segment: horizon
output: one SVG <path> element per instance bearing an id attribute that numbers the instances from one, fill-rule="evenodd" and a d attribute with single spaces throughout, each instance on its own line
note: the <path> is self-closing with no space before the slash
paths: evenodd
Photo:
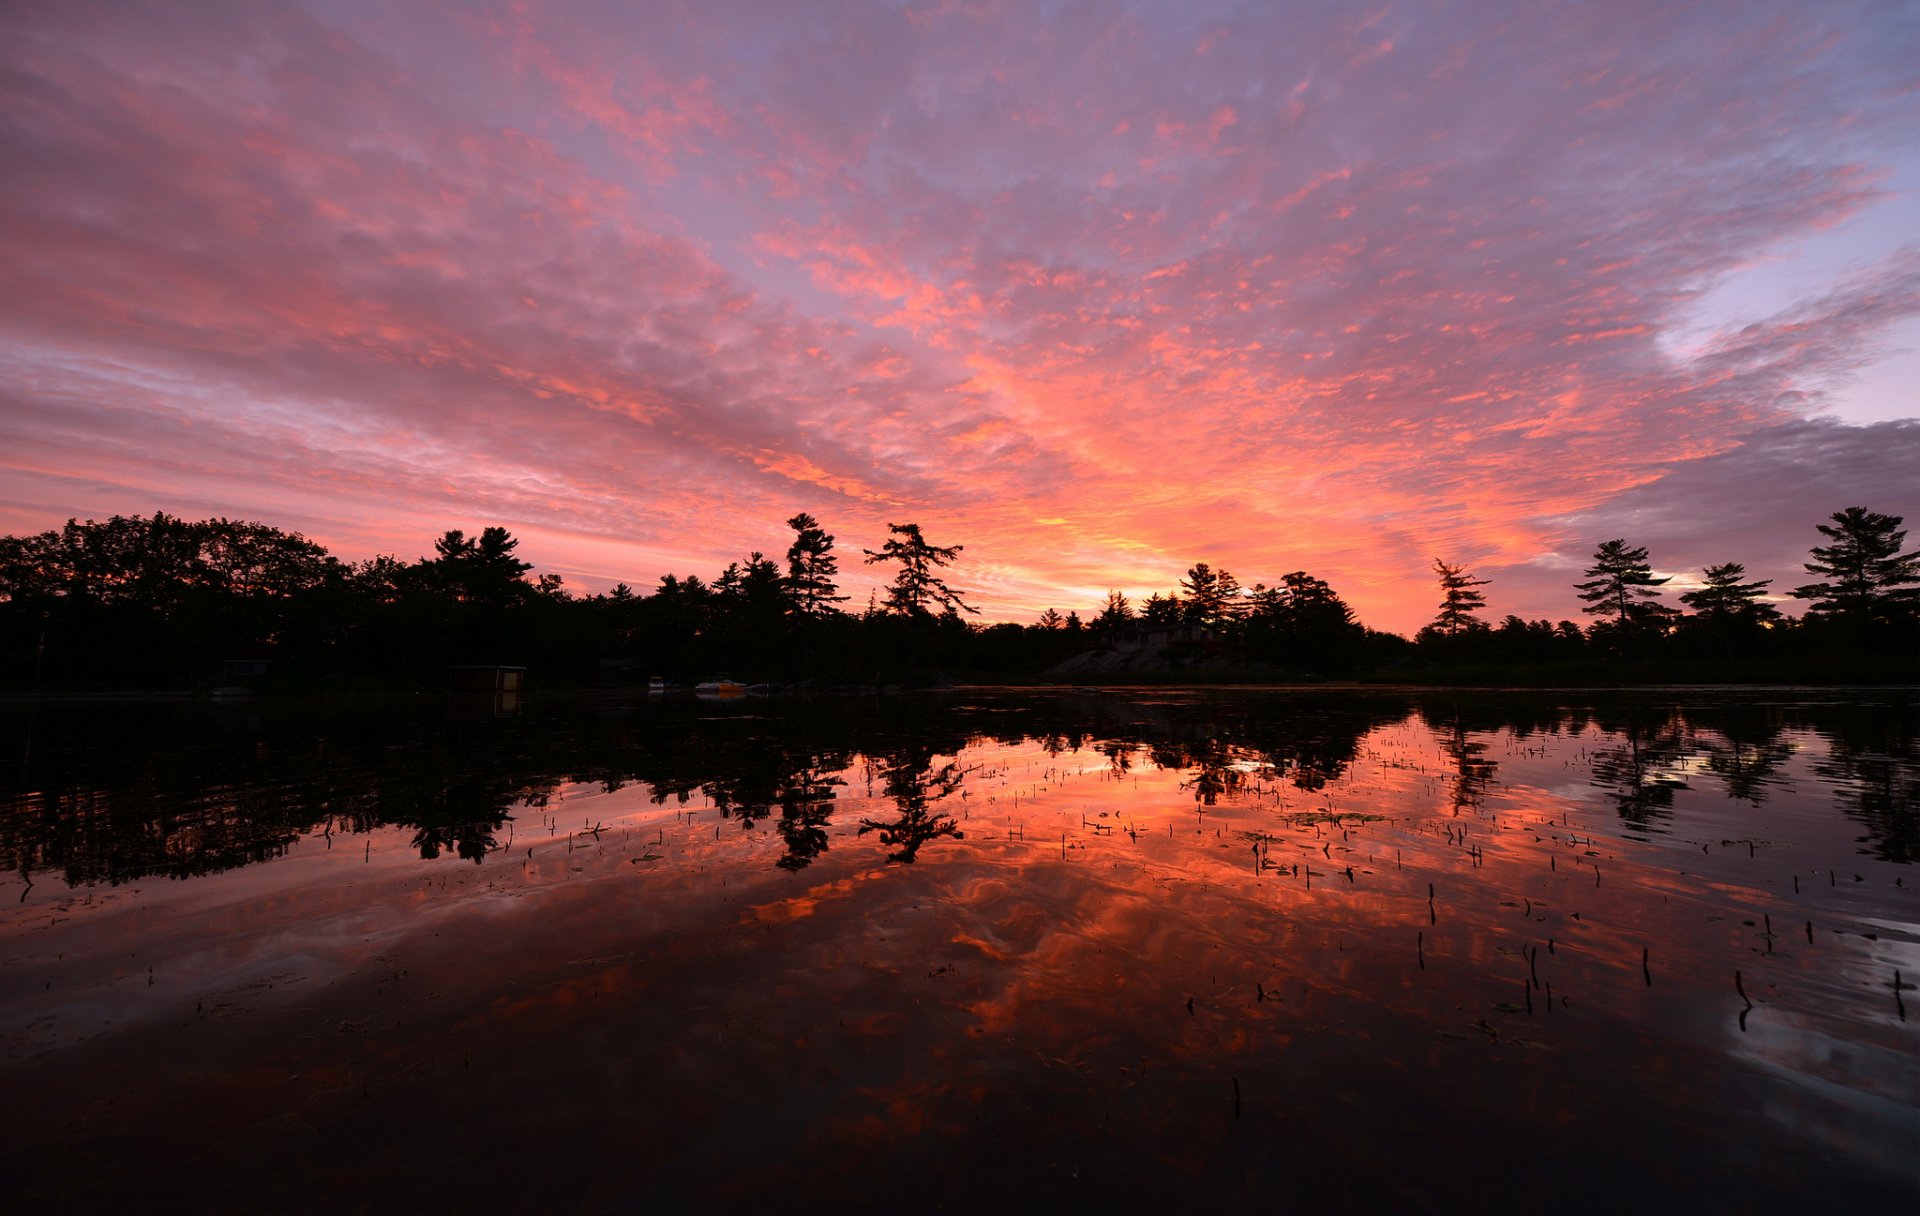
<path id="1" fill-rule="evenodd" d="M 843 588 L 860 602 L 883 581 L 858 558 L 901 522 L 965 550 L 950 577 L 989 622 L 1095 610 L 1110 588 L 1141 602 L 1203 561 L 1251 585 L 1299 569 L 1327 580 L 1369 627 L 1412 636 L 1436 611 L 1435 557 L 1489 580 L 1486 617 L 1584 621 L 1572 588 L 1602 540 L 1645 546 L 1671 600 L 1706 565 L 1740 561 L 1789 608 L 1818 524 L 1851 505 L 1920 522 L 1920 67 L 1920 13 L 1868 3 L 1803 6 L 1322 6 L 1059 6 L 1040 22 L 984 6 L 729 4 L 680 15 L 571 4 L 389 9 L 362 3 L 17 5 L 0 18 L 0 508 L 0 534 L 119 514 L 245 518 L 306 535 L 344 560 L 423 556 L 447 528 L 507 527 L 525 559 L 585 595 L 786 551 L 785 518 L 805 510 L 838 539 Z"/>
<path id="2" fill-rule="evenodd" d="M 897 583 L 898 570 L 888 577 L 887 556 L 857 546 L 844 550 L 838 547 L 838 539 L 828 533 L 826 553 L 836 561 L 850 564 L 828 580 L 828 591 L 838 603 L 824 603 L 819 610 L 828 615 L 843 615 L 859 618 L 896 611 L 886 605 L 889 588 Z M 793 554 L 783 549 L 752 551 L 741 560 L 715 571 L 677 570 L 665 572 L 660 582 L 645 587 L 620 579 L 595 592 L 559 586 L 558 598 L 575 600 L 602 599 L 622 585 L 637 601 L 661 591 L 669 577 L 684 586 L 697 580 L 707 592 L 717 591 L 728 571 L 745 574 L 752 559 L 764 558 L 777 571 L 787 571 Z M 1608 626 L 1606 618 L 1614 610 L 1602 603 L 1572 608 L 1571 614 L 1526 618 L 1500 611 L 1478 594 L 1474 603 L 1463 609 L 1474 628 L 1496 629 L 1516 617 L 1526 624 L 1575 625 L 1585 633 Z M 961 602 L 960 610 L 928 615 L 952 615 L 982 629 L 1007 624 L 1033 627 L 1067 628 L 1071 618 L 1078 618 L 1080 626 L 1090 630 L 1101 627 L 1096 619 L 1106 605 L 1105 600 L 1082 613 L 1078 604 L 1061 613 L 1052 605 L 1035 620 L 988 619 L 967 600 L 966 588 L 950 589 Z M 1652 580 L 1640 594 L 1679 620 L 1704 617 L 1702 608 L 1683 605 L 1684 593 L 1706 586 L 1705 580 L 1663 574 L 1655 567 L 1645 572 Z M 440 541 L 473 543 L 481 539 L 480 530 L 448 529 L 433 537 L 426 548 L 433 551 L 409 558 L 393 553 L 344 558 L 320 544 L 327 560 L 337 562 L 349 571 L 383 558 L 410 567 L 427 567 L 444 558 Z M 139 521 L 167 519 L 190 527 L 208 524 L 234 524 L 265 527 L 297 541 L 317 542 L 296 530 L 279 528 L 268 520 L 230 520 L 220 516 L 202 520 L 182 519 L 157 512 L 149 514 L 117 515 L 106 520 L 70 519 L 63 525 L 34 535 L 52 537 L 76 525 L 87 530 L 120 518 Z M 1313 571 L 1293 571 L 1267 579 L 1240 580 L 1236 573 L 1207 565 L 1207 579 L 1231 579 L 1232 590 L 1226 598 L 1230 617 L 1258 611 L 1256 596 L 1265 589 L 1279 589 L 1284 578 L 1294 574 L 1314 575 Z M 1158 596 L 1170 604 L 1192 606 L 1199 598 L 1188 584 L 1190 577 L 1200 577 L 1202 562 L 1182 573 L 1173 588 L 1155 590 L 1137 596 L 1124 592 L 1129 619 L 1144 622 L 1150 598 Z M 1816 601 L 1824 601 L 1830 592 L 1798 596 L 1789 588 L 1760 590 L 1753 598 L 1759 604 L 1770 605 L 1782 617 L 1796 622 L 1815 610 Z M 1630 559 L 1644 560 L 1645 550 L 1617 537 L 1598 544 L 1591 558 L 1595 566 L 1583 570 L 1583 576 L 1603 575 L 1614 558 L 1603 551 L 1610 545 L 1623 545 Z M 513 580 L 545 593 L 544 578 L 554 573 L 531 563 Z M 1424 629 L 1394 630 L 1374 625 L 1355 612 L 1352 622 L 1374 633 L 1394 635 L 1413 642 Z M 1449 566 L 1447 574 L 1473 580 L 1461 586 L 1471 589 L 1490 585 L 1472 577 L 1474 572 Z M 519 560 L 520 538 L 504 528 L 507 553 Z M 1422 625 L 1450 633 L 1439 604 L 1433 617 Z M 1804 569 L 1815 582 L 1832 575 L 1831 569 L 1814 570 L 1808 565 Z M 1569 585 L 1576 603 L 1589 598 L 1581 593 L 1589 584 Z M 1430 572 L 1437 591 L 1446 596 L 1438 569 Z M 1843 525 L 1846 512 L 1835 512 L 1827 523 Z M 812 529 L 820 523 L 809 516 L 795 516 Z M 1734 570 L 1738 581 L 1750 584 L 1750 573 Z M 877 565 L 882 574 L 869 576 L 860 572 Z M 943 590 L 953 580 L 943 577 L 950 571 L 941 566 Z M 779 578 L 784 585 L 796 577 L 782 573 Z M 1664 602 L 1666 593 L 1672 592 L 1676 602 Z M 1904 538 L 1908 530 L 1899 527 L 1897 535 Z M 1891 521 L 1895 527 L 1904 522 L 1896 516 Z M 789 531 L 790 543 L 798 533 Z M 1831 543 L 1838 539 L 1822 537 Z"/>

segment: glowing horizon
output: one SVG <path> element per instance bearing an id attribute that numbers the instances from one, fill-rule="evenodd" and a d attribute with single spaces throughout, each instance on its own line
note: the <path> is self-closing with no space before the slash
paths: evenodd
<path id="1" fill-rule="evenodd" d="M 0 533 L 117 514 L 227 515 L 301 531 L 344 558 L 423 555 L 446 528 L 509 527 L 524 557 L 580 593 L 716 571 L 754 550 L 782 554 L 799 510 L 835 533 L 855 608 L 874 581 L 858 559 L 900 521 L 966 550 L 952 578 L 992 621 L 1095 609 L 1109 587 L 1142 600 L 1203 560 L 1252 584 L 1301 568 L 1328 580 L 1372 627 L 1411 632 L 1432 617 L 1434 556 L 1488 577 L 1489 616 L 1580 618 L 1571 585 L 1597 542 L 1624 536 L 1667 574 L 1734 560 L 1790 589 L 1819 522 L 1850 504 L 1920 520 L 1920 424 L 1910 385 L 1920 366 L 1920 28 L 1887 5 L 1301 5 L 1055 6 L 1042 21 L 996 4 L 703 4 L 697 14 L 537 1 L 443 7 L 310 4 L 20 4 L 0 16 Z"/>

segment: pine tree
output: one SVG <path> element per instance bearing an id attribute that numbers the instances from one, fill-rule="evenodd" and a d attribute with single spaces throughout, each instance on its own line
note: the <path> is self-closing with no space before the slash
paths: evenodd
<path id="1" fill-rule="evenodd" d="M 1186 616 L 1197 623 L 1211 625 L 1223 623 L 1237 615 L 1241 590 L 1238 580 L 1227 570 L 1214 571 L 1207 563 L 1201 562 L 1192 567 L 1180 585 L 1185 594 L 1183 598 Z"/>
<path id="2" fill-rule="evenodd" d="M 833 611 L 832 605 L 846 601 L 849 597 L 839 594 L 835 578 L 838 572 L 837 557 L 833 552 L 834 538 L 823 530 L 815 518 L 803 511 L 788 520 L 786 525 L 797 534 L 787 553 L 788 569 L 786 592 L 794 612 L 802 618 L 821 616 Z"/>
<path id="3" fill-rule="evenodd" d="M 1920 553 L 1901 553 L 1906 536 L 1901 517 L 1851 507 L 1831 515 L 1834 525 L 1816 525 L 1818 531 L 1834 543 L 1813 548 L 1804 569 L 1825 579 L 1793 589 L 1792 596 L 1815 601 L 1809 613 L 1840 618 L 1861 627 L 1913 619 L 1920 605 Z"/>
<path id="4" fill-rule="evenodd" d="M 1117 628 L 1129 624 L 1135 617 L 1128 597 L 1119 590 L 1109 590 L 1103 607 L 1094 620 L 1095 627 L 1104 628 Z"/>
<path id="5" fill-rule="evenodd" d="M 1433 566 L 1443 592 L 1443 599 L 1433 627 L 1439 632 L 1451 636 L 1477 628 L 1486 628 L 1473 614 L 1485 607 L 1484 597 L 1476 588 L 1488 585 L 1488 581 L 1472 578 L 1462 566 L 1448 564 L 1435 557 Z"/>
<path id="6" fill-rule="evenodd" d="M 930 606 L 938 606 L 944 614 L 975 613 L 977 609 L 965 603 L 960 593 L 950 588 L 934 571 L 955 561 L 965 546 L 940 547 L 927 544 L 918 524 L 890 525 L 889 529 L 896 539 L 889 539 L 879 551 L 865 550 L 866 564 L 893 561 L 901 564 L 888 591 L 885 606 L 887 611 L 911 618 L 930 616 Z"/>
<path id="7" fill-rule="evenodd" d="M 1154 626 L 1164 626 L 1176 624 L 1181 620 L 1181 608 L 1177 594 L 1164 596 L 1155 591 L 1142 605 L 1141 619 L 1147 624 Z"/>
<path id="8" fill-rule="evenodd" d="M 1721 629 L 1753 626 L 1780 620 L 1779 611 L 1761 597 L 1773 580 L 1767 579 L 1744 582 L 1745 567 L 1739 563 L 1727 563 L 1703 569 L 1703 585 L 1696 590 L 1683 593 L 1677 598 L 1692 609 L 1701 622 Z"/>
<path id="9" fill-rule="evenodd" d="M 1590 577 L 1589 581 L 1576 584 L 1587 613 L 1603 617 L 1611 615 L 1620 626 L 1655 618 L 1666 610 L 1656 602 L 1660 593 L 1655 589 L 1670 581 L 1670 577 L 1653 577 L 1645 547 L 1628 548 L 1622 538 L 1601 543 L 1594 555 L 1594 564 L 1584 572 Z"/>
<path id="10" fill-rule="evenodd" d="M 521 578 L 532 566 L 513 554 L 519 543 L 504 527 L 485 527 L 478 538 L 468 538 L 462 530 L 450 530 L 434 543 L 436 558 L 427 563 L 445 589 L 467 602 L 500 605 L 523 601 L 532 589 Z"/>

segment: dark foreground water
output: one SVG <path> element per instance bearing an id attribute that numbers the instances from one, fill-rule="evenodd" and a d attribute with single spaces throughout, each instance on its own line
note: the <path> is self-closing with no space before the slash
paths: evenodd
<path id="1" fill-rule="evenodd" d="M 1114 1211 L 1904 1210 L 1920 1192 L 1920 763 L 1911 695 L 1794 691 L 1524 695 L 975 691 L 877 700 L 532 700 L 505 717 L 442 705 L 12 705 L 0 713 L 0 1182 L 8 1210 L 160 1209 L 965 1210 L 1097 1205 Z"/>

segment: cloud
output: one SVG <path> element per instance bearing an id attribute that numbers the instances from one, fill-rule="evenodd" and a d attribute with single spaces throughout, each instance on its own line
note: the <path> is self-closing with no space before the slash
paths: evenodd
<path id="1" fill-rule="evenodd" d="M 1814 528 L 1850 505 L 1900 516 L 1920 530 L 1920 489 L 1912 470 L 1920 465 L 1920 419 L 1852 426 L 1826 419 L 1806 419 L 1783 424 L 1754 433 L 1726 452 L 1689 462 L 1666 477 L 1617 496 L 1600 507 L 1554 521 L 1564 540 L 1529 563 L 1489 570 L 1499 590 L 1489 595 L 1490 606 L 1505 612 L 1504 602 L 1558 606 L 1522 615 L 1572 617 L 1578 605 L 1570 588 L 1600 542 L 1618 537 L 1647 548 L 1656 571 L 1676 576 L 1676 587 L 1694 580 L 1705 566 L 1732 561 L 1746 565 L 1750 577 L 1774 579 L 1771 593 L 1782 596 L 1808 579 L 1803 567 L 1812 545 L 1824 542 Z M 1805 605 L 1788 599 L 1785 609 L 1796 616 Z"/>
<path id="2" fill-rule="evenodd" d="M 1304 567 L 1331 579 L 1375 625 L 1414 629 L 1427 615 L 1433 554 L 1499 573 L 1523 615 L 1564 615 L 1562 593 L 1531 573 L 1582 551 L 1587 530 L 1653 510 L 1685 553 L 1761 539 L 1709 505 L 1771 459 L 1781 488 L 1764 514 L 1801 532 L 1858 486 L 1820 463 L 1911 448 L 1911 434 L 1813 420 L 1920 308 L 1915 253 L 1893 249 L 1779 316 L 1681 351 L 1672 341 L 1702 293 L 1772 249 L 1887 203 L 1887 162 L 1912 155 L 1913 22 L 1881 5 L 1463 5 L 1443 10 L 1207 4 L 1155 11 L 1065 5 L 1040 22 L 992 4 L 885 8 L 741 2 L 690 9 L 521 1 L 457 14 L 312 5 L 17 5 L 0 22 L 1 526 L 39 529 L 70 515 L 173 508 L 286 521 L 350 552 L 419 549 L 443 527 L 501 522 L 529 532 L 528 556 L 590 585 L 698 570 L 783 543 L 780 520 L 807 509 L 855 546 L 908 518 L 966 549 L 972 589 L 991 614 L 1021 618 L 1107 585 L 1144 595 L 1204 559 L 1254 581 Z"/>

